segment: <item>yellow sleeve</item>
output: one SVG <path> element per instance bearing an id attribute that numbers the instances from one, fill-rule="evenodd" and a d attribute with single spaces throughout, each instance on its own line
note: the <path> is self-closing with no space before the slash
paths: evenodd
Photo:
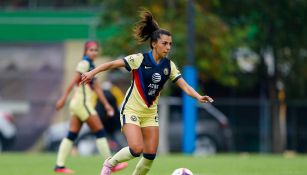
<path id="1" fill-rule="evenodd" d="M 90 68 L 89 62 L 82 60 L 84 61 L 79 62 L 77 66 L 76 71 L 80 73 L 84 73 L 89 71 L 89 66 Z"/>
<path id="2" fill-rule="evenodd" d="M 177 68 L 177 67 L 172 60 L 171 62 L 170 60 L 171 64 L 171 70 L 170 77 L 171 81 L 175 83 L 178 79 L 182 77 L 180 72 Z"/>
<path id="3" fill-rule="evenodd" d="M 138 54 L 134 54 L 127 56 L 122 60 L 124 60 L 126 69 L 129 71 L 136 69 L 138 69 L 140 66 L 143 60 L 144 59 L 143 54 L 139 53 Z"/>

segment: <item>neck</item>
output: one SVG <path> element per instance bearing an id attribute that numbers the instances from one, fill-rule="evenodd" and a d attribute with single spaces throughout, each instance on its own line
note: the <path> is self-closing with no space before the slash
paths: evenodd
<path id="1" fill-rule="evenodd" d="M 160 62 L 162 58 L 158 56 L 158 54 L 154 51 L 156 50 L 152 50 L 152 53 L 153 57 L 157 64 L 158 63 Z"/>

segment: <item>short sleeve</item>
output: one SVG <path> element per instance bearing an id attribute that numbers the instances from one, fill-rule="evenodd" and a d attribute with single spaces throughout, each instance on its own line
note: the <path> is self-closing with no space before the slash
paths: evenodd
<path id="1" fill-rule="evenodd" d="M 142 62 L 144 57 L 143 58 L 143 54 L 139 53 L 138 54 L 134 54 L 127 56 L 124 58 L 123 59 L 125 63 L 125 66 L 128 71 L 130 71 L 134 69 L 138 69 L 140 66 Z"/>
<path id="2" fill-rule="evenodd" d="M 80 73 L 84 73 L 89 71 L 89 66 L 90 68 L 89 62 L 82 60 L 84 61 L 79 62 L 77 66 L 76 71 Z"/>
<path id="3" fill-rule="evenodd" d="M 172 60 L 171 62 L 170 60 L 171 66 L 171 70 L 170 77 L 171 81 L 175 83 L 178 79 L 182 77 L 180 72 L 177 67 Z"/>

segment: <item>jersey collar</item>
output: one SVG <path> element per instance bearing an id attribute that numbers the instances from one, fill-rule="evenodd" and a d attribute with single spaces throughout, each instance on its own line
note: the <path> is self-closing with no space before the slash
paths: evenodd
<path id="1" fill-rule="evenodd" d="M 86 55 L 84 55 L 83 58 L 83 60 L 85 60 L 89 62 L 90 66 L 90 68 L 94 68 L 95 67 L 93 61 Z"/>
<path id="2" fill-rule="evenodd" d="M 158 66 L 162 64 L 165 58 L 162 59 L 159 64 L 155 61 L 154 56 L 153 58 L 152 50 L 148 52 L 150 60 L 152 61 L 152 64 L 153 62 L 155 66 Z"/>

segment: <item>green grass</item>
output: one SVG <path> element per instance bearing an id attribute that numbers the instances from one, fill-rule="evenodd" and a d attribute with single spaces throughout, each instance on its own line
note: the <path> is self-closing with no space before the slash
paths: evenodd
<path id="1" fill-rule="evenodd" d="M 186 167 L 193 171 L 194 175 L 307 175 L 307 155 L 298 155 L 289 157 L 285 157 L 281 155 L 250 155 L 228 154 L 222 154 L 217 156 L 207 157 L 198 157 L 178 155 L 158 156 L 149 174 L 150 175 L 170 175 L 173 170 L 180 167 Z M 56 157 L 56 154 L 41 154 L 19 153 L 4 153 L 0 155 L 0 175 L 45 175 L 56 174 L 52 171 Z M 98 156 L 86 157 L 74 156 L 70 156 L 67 162 L 67 166 L 75 170 L 77 175 L 99 175 L 102 162 L 101 158 Z M 132 173 L 133 169 L 137 162 L 137 160 L 133 160 L 129 162 L 129 167 L 121 172 L 115 173 L 117 175 L 128 175 Z"/>

